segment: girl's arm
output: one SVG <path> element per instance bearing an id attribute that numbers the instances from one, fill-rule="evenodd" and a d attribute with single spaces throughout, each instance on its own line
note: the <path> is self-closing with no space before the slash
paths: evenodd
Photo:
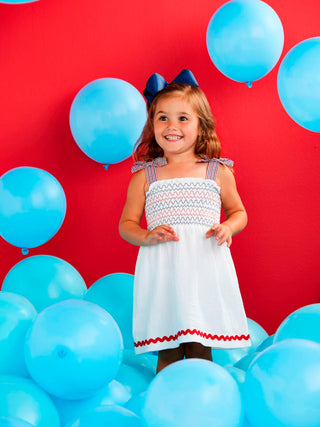
<path id="1" fill-rule="evenodd" d="M 160 226 L 151 231 L 143 229 L 140 225 L 144 210 L 145 202 L 145 196 L 146 180 L 145 171 L 142 170 L 134 174 L 129 185 L 128 189 L 126 202 L 120 219 L 119 228 L 120 236 L 125 240 L 134 245 L 141 246 L 154 245 L 158 243 L 163 243 L 170 240 L 179 240 L 171 226 L 165 225 Z"/>
<path id="2" fill-rule="evenodd" d="M 221 166 L 219 169 L 218 179 L 221 190 L 220 195 L 226 219 L 222 224 L 216 224 L 208 230 L 207 237 L 216 236 L 216 240 L 219 240 L 218 245 L 222 245 L 226 241 L 229 248 L 232 242 L 232 236 L 237 234 L 243 230 L 247 224 L 247 215 L 243 204 L 237 190 L 234 176 L 230 169 L 225 166 Z"/>

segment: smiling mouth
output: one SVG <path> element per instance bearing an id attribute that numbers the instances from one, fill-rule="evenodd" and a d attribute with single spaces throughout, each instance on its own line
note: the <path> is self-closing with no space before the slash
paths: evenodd
<path id="1" fill-rule="evenodd" d="M 175 135 L 168 135 L 164 137 L 166 138 L 165 139 L 169 141 L 177 141 L 183 138 L 181 137 L 183 136 Z"/>

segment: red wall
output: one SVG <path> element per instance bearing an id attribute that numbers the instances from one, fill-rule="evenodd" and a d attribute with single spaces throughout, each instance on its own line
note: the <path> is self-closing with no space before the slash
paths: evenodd
<path id="1" fill-rule="evenodd" d="M 286 315 L 303 305 L 319 302 L 320 293 L 319 280 L 319 147 L 320 135 L 303 129 L 292 121 L 281 106 L 276 89 L 277 66 L 264 78 L 254 84 L 252 89 L 228 79 L 218 72 L 208 56 L 205 43 L 206 29 L 212 14 L 225 2 L 221 0 L 184 1 L 180 0 L 163 0 L 157 3 L 146 0 L 134 1 L 98 0 L 42 0 L 24 5 L 0 5 L 0 80 L 1 90 L 0 113 L 0 176 L 13 167 L 32 166 L 47 170 L 59 180 L 67 195 L 67 214 L 61 229 L 48 243 L 30 251 L 30 255 L 42 254 L 55 255 L 71 263 L 83 276 L 88 286 L 104 275 L 116 272 L 133 273 L 138 248 L 131 246 L 118 236 L 118 224 L 130 176 L 131 159 L 110 167 L 107 171 L 82 153 L 71 136 L 68 121 L 69 108 L 77 92 L 87 83 L 97 78 L 112 77 L 125 79 L 142 92 L 146 79 L 154 72 L 159 72 L 170 81 L 182 68 L 190 68 L 208 97 L 218 124 L 218 133 L 222 143 L 224 156 L 234 159 L 238 188 L 248 211 L 249 223 L 244 232 L 234 238 L 232 249 L 247 314 L 272 333 Z M 285 43 L 282 57 L 297 43 L 307 38 L 319 35 L 320 4 L 318 0 L 269 0 L 268 4 L 278 13 L 284 27 Z M 23 258 L 19 249 L 0 239 L 0 284 L 12 266 Z"/>

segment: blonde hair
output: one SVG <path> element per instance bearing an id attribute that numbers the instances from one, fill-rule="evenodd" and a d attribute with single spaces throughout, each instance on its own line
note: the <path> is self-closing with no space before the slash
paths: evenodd
<path id="1" fill-rule="evenodd" d="M 183 83 L 176 83 L 168 86 L 159 92 L 155 97 L 148 109 L 148 118 L 143 130 L 134 148 L 133 157 L 135 161 L 143 160 L 144 161 L 151 161 L 157 157 L 161 157 L 165 154 L 162 149 L 157 143 L 155 138 L 153 120 L 157 104 L 161 99 L 168 98 L 175 95 L 182 95 L 190 104 L 196 112 L 199 119 L 199 126 L 200 130 L 195 147 L 195 154 L 201 157 L 216 158 L 220 158 L 221 152 L 221 145 L 216 133 L 216 127 L 209 103 L 203 91 L 198 87 Z"/>

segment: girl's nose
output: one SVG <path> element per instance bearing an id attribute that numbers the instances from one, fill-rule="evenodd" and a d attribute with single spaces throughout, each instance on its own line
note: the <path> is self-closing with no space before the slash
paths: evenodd
<path id="1" fill-rule="evenodd" d="M 175 121 L 171 120 L 170 119 L 167 123 L 167 129 L 169 130 L 173 130 L 177 129 L 177 125 Z"/>

